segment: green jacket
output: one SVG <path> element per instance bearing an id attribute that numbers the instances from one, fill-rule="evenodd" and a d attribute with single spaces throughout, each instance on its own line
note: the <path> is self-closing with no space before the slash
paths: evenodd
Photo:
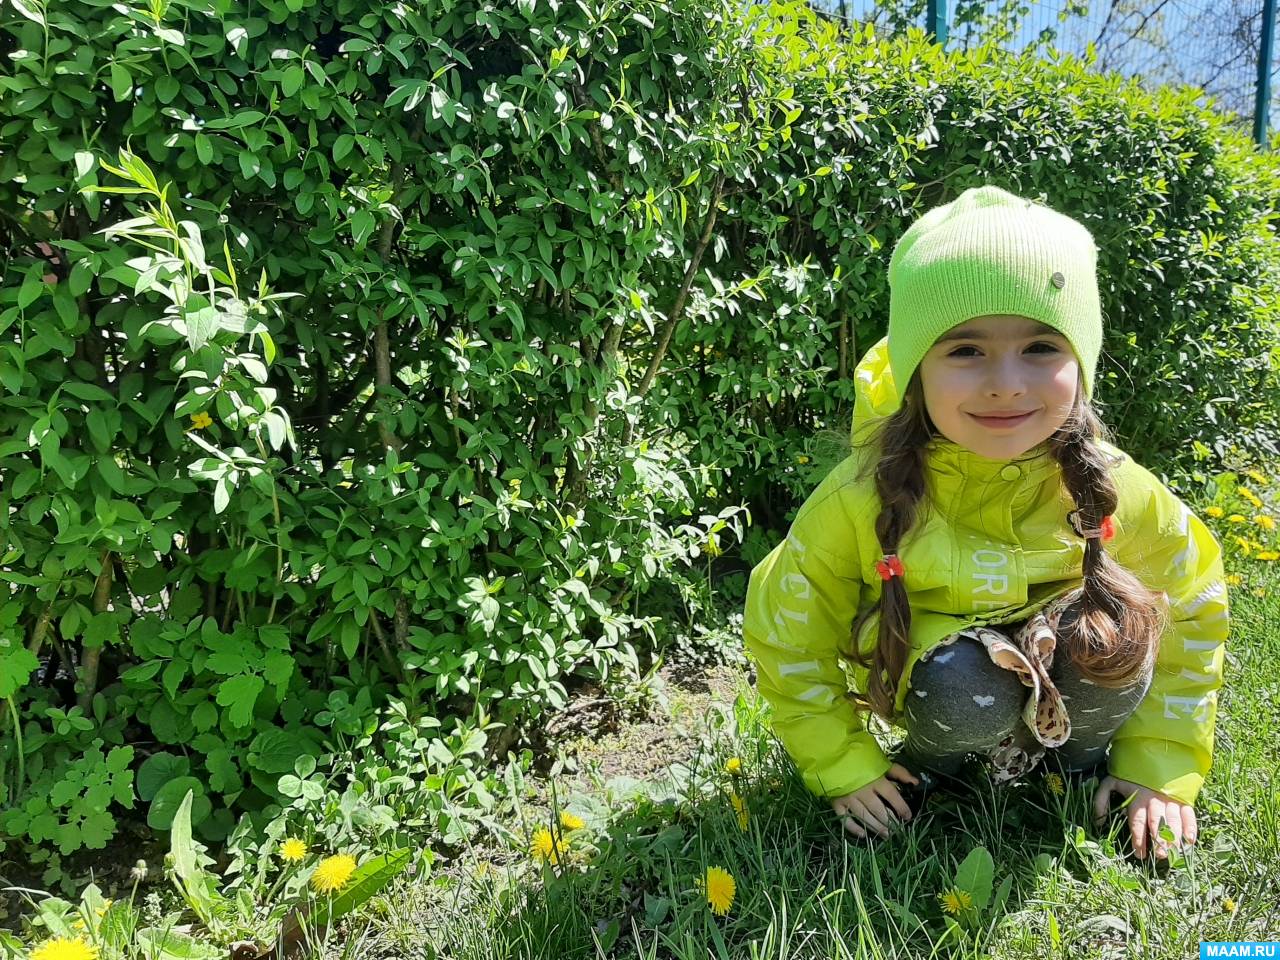
<path id="1" fill-rule="evenodd" d="M 842 796 L 881 777 L 892 765 L 845 695 L 849 688 L 863 690 L 868 671 L 836 656 L 857 614 L 878 601 L 882 584 L 873 564 L 881 557 L 873 526 L 881 506 L 871 478 L 856 478 L 875 450 L 855 444 L 852 454 L 832 469 L 801 506 L 785 538 L 751 571 L 744 611 L 744 647 L 757 668 L 758 688 L 772 706 L 774 728 L 811 791 L 820 796 Z M 989 461 L 946 439 L 931 440 L 926 464 L 928 500 L 899 550 L 912 612 L 911 648 L 895 702 L 900 717 L 913 663 L 945 637 L 975 623 L 1020 621 L 1081 582 L 1084 542 L 1066 521 L 1074 505 L 1045 443 L 1012 461 Z M 1218 689 L 1221 685 L 1230 616 L 1220 546 L 1206 526 L 1159 479 L 1115 447 L 1106 443 L 1119 493 L 1109 554 L 1148 585 L 1170 597 L 1173 624 L 1162 639 L 1150 692 L 1113 736 L 1110 773 L 1192 805 L 1211 766 Z M 858 432 L 896 407 L 884 339 L 858 363 L 854 427 Z M 859 637 L 859 649 L 872 648 L 879 620 L 872 616 Z"/>

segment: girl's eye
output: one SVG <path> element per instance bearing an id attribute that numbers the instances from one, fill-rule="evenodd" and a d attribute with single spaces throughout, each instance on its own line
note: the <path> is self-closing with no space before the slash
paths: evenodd
<path id="1" fill-rule="evenodd" d="M 1058 349 L 1056 345 L 1050 342 L 1038 342 L 1031 345 L 1031 349 L 1038 347 L 1044 347 L 1050 352 L 1058 352 Z"/>
<path id="2" fill-rule="evenodd" d="M 976 350 L 976 347 L 968 346 L 957 347 L 946 356 L 952 357 L 967 356 L 971 356 L 971 354 L 961 354 L 961 351 L 972 350 Z"/>

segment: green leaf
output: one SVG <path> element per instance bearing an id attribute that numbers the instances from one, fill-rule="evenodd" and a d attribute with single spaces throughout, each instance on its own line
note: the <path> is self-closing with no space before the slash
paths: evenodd
<path id="1" fill-rule="evenodd" d="M 119 625 L 115 614 L 111 612 L 95 613 L 84 631 L 83 640 L 83 646 L 90 648 L 99 648 L 119 638 Z"/>
<path id="2" fill-rule="evenodd" d="M 165 784 L 173 780 L 186 777 L 190 771 L 190 764 L 187 758 L 162 751 L 147 758 L 140 767 L 136 776 L 136 787 L 139 798 L 144 801 L 151 801 Z"/>
<path id="3" fill-rule="evenodd" d="M 192 777 L 181 777 L 169 781 L 160 788 L 153 799 L 147 815 L 147 824 L 157 830 L 166 830 L 175 825 L 176 818 L 181 808 L 187 807 L 189 816 L 193 817 L 196 822 L 200 822 L 211 812 L 212 804 L 204 793 L 204 788 L 200 781 Z"/>
<path id="4" fill-rule="evenodd" d="M 250 764 L 256 769 L 273 774 L 288 773 L 294 770 L 296 761 L 300 756 L 307 755 L 310 747 L 310 742 L 296 733 L 279 729 L 265 730 L 255 738 L 250 747 L 248 758 Z"/>
<path id="5" fill-rule="evenodd" d="M 396 88 L 388 98 L 385 105 L 389 108 L 403 102 L 403 110 L 408 111 L 413 109 L 422 101 L 430 87 L 429 81 L 423 80 L 412 80 Z"/>
<path id="6" fill-rule="evenodd" d="M 35 4 L 26 2 L 26 0 L 11 0 L 14 7 L 21 15 L 39 24 L 42 28 L 47 26 L 41 8 Z"/>
<path id="7" fill-rule="evenodd" d="M 318 926 L 323 927 L 346 915 L 367 901 L 408 866 L 411 852 L 407 847 L 374 858 L 357 867 L 347 885 L 336 895 L 318 904 L 314 916 Z"/>
<path id="8" fill-rule="evenodd" d="M 233 725 L 241 727 L 248 726 L 252 720 L 253 710 L 257 698 L 265 686 L 263 679 L 257 675 L 243 674 L 228 679 L 219 684 L 216 701 L 219 705 L 229 707 L 228 717 Z"/>
<path id="9" fill-rule="evenodd" d="M 110 67 L 110 81 L 113 91 L 114 97 L 117 102 L 123 102 L 132 98 L 133 88 L 132 78 L 127 69 L 117 62 L 113 62 Z"/>
<path id="10" fill-rule="evenodd" d="M 980 912 L 989 903 L 992 893 L 994 869 L 993 859 L 990 854 L 984 847 L 979 846 L 974 848 L 960 865 L 955 876 L 955 885 L 971 894 L 974 908 Z"/>
<path id="11" fill-rule="evenodd" d="M 86 815 L 80 825 L 80 835 L 84 847 L 92 850 L 103 849 L 115 834 L 116 830 L 116 819 L 106 810 L 96 809 Z"/>
<path id="12" fill-rule="evenodd" d="M 377 225 L 374 216 L 368 210 L 359 210 L 351 218 L 352 233 L 354 242 L 357 247 L 362 247 Z"/>
<path id="13" fill-rule="evenodd" d="M 302 86 L 305 80 L 305 71 L 302 65 L 294 64 L 285 69 L 281 82 L 281 92 L 287 97 L 293 97 Z"/>
<path id="14" fill-rule="evenodd" d="M 213 161 L 213 149 L 211 139 L 203 134 L 196 134 L 195 139 L 195 145 L 197 156 L 201 163 L 207 165 Z"/>
<path id="15" fill-rule="evenodd" d="M 165 75 L 160 77 L 156 80 L 155 87 L 157 99 L 164 104 L 168 104 L 176 97 L 180 90 L 180 84 L 175 78 L 169 75 Z"/>
<path id="16" fill-rule="evenodd" d="M 22 645 L 15 645 L 8 650 L 0 649 L 0 698 L 9 698 L 26 685 L 31 675 L 39 666 L 39 659 Z"/>
<path id="17" fill-rule="evenodd" d="M 203 795 L 203 789 L 197 781 L 194 787 L 189 787 L 169 819 L 171 824 L 170 854 L 172 858 L 174 881 L 188 903 L 206 926 L 211 924 L 219 905 L 225 898 L 218 892 L 215 881 L 204 867 L 213 861 L 204 855 L 192 837 L 192 821 L 194 815 L 197 823 L 204 818 L 198 812 L 200 798 L 209 803 Z"/>
<path id="18" fill-rule="evenodd" d="M 214 508 L 215 514 L 221 514 L 229 504 L 230 494 L 229 488 L 226 477 L 222 476 L 217 481 L 214 494 Z"/>
<path id="19" fill-rule="evenodd" d="M 134 936 L 143 951 L 142 955 L 160 960 L 224 960 L 227 954 L 225 947 L 221 949 L 211 944 L 203 944 L 167 929 L 156 927 L 146 927 L 136 930 Z"/>
<path id="20" fill-rule="evenodd" d="M 261 162 L 256 155 L 248 151 L 240 151 L 239 156 L 239 163 L 242 174 L 247 179 L 252 179 L 256 177 L 261 167 Z"/>

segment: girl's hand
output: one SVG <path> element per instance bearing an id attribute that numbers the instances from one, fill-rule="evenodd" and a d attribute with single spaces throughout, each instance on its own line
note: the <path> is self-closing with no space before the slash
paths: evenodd
<path id="1" fill-rule="evenodd" d="M 1198 829 L 1194 807 L 1142 786 L 1107 775 L 1100 783 L 1094 802 L 1096 825 L 1102 826 L 1110 805 L 1110 797 L 1113 792 L 1125 797 L 1134 796 L 1134 800 L 1127 808 L 1135 855 L 1144 860 L 1153 839 L 1156 859 L 1168 859 L 1168 843 L 1158 835 L 1161 821 L 1168 824 L 1178 849 L 1196 844 Z"/>
<path id="2" fill-rule="evenodd" d="M 904 767 L 896 763 L 880 778 L 852 793 L 831 799 L 832 808 L 839 815 L 846 830 L 858 837 L 867 837 L 867 826 L 883 837 L 888 837 L 890 825 L 900 819 L 905 822 L 912 819 L 911 810 L 892 780 L 903 783 L 918 784 L 919 780 Z"/>

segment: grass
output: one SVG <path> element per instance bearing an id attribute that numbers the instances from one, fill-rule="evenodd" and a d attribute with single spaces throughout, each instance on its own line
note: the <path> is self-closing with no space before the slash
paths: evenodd
<path id="1" fill-rule="evenodd" d="M 1102 833 L 1092 828 L 1093 778 L 1055 792 L 1040 771 L 1000 789 L 977 773 L 955 792 L 932 795 L 921 816 L 886 840 L 846 839 L 825 802 L 808 794 L 767 730 L 767 709 L 739 669 L 729 696 L 695 705 L 696 723 L 681 730 L 687 748 L 660 776 L 579 779 L 566 794 L 519 807 L 507 825 L 505 845 L 475 849 L 430 882 L 402 882 L 376 902 L 378 917 L 334 956 L 489 958 L 755 958 L 1102 957 L 1183 958 L 1198 955 L 1199 940 L 1280 940 L 1280 896 L 1275 887 L 1280 840 L 1274 772 L 1280 765 L 1280 636 L 1280 564 L 1231 560 L 1229 570 L 1243 577 L 1232 590 L 1233 627 L 1220 703 L 1214 768 L 1197 804 L 1200 843 L 1170 865 L 1136 860 L 1130 851 L 1127 822 L 1118 811 Z M 938 896 L 956 886 L 960 864 L 980 864 L 990 854 L 989 903 L 953 916 L 943 909 Z M 714 915 L 695 882 L 713 865 L 728 870 L 737 884 L 727 915 Z M 568 846 L 560 864 L 542 863 L 528 853 L 529 839 L 539 825 L 555 831 Z M 606 753 L 644 752 L 654 733 L 648 725 L 642 742 L 627 743 L 626 731 L 605 745 Z M 553 811 L 567 806 L 585 821 L 580 830 L 559 831 Z M 740 794 L 749 813 L 743 830 L 729 793 Z M 731 755 L 741 758 L 740 778 L 723 770 Z M 558 795 L 564 775 L 547 784 Z"/>

